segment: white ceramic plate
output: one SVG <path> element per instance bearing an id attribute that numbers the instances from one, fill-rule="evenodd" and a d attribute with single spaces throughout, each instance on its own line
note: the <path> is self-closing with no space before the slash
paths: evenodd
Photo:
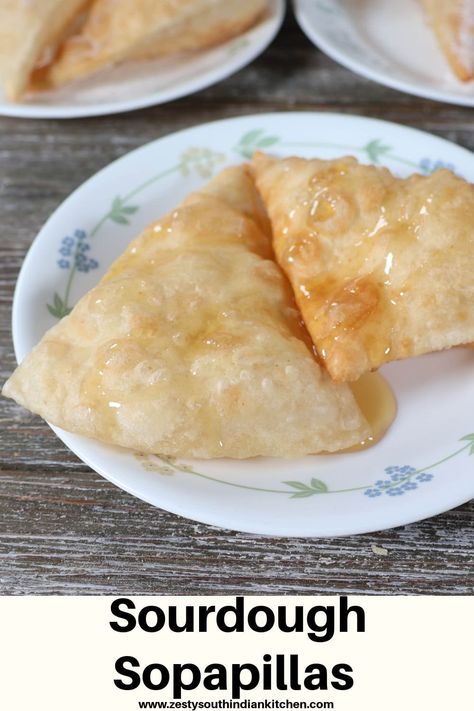
<path id="1" fill-rule="evenodd" d="M 131 452 L 54 429 L 59 437 L 88 465 L 123 489 L 155 505 L 193 519 L 231 529 L 284 536 L 329 536 L 371 531 L 400 525 L 439 513 L 474 497 L 473 445 L 474 349 L 459 348 L 390 365 L 382 370 L 395 391 L 399 407 L 398 418 L 382 441 L 371 449 L 358 453 L 308 457 L 300 460 L 265 459 L 170 462 L 154 457 L 139 458 Z M 331 158 L 349 152 L 366 162 L 383 163 L 401 176 L 417 170 L 427 174 L 440 164 L 447 165 L 474 181 L 474 156 L 468 151 L 436 137 L 398 125 L 347 115 L 308 113 L 280 113 L 241 117 L 198 126 L 152 142 L 116 161 L 83 184 L 53 214 L 34 241 L 19 276 L 13 308 L 13 335 L 17 358 L 21 360 L 52 324 L 92 286 L 136 234 L 227 164 L 238 162 L 260 147 L 280 155 L 295 154 Z M 71 255 L 78 240 L 82 244 L 80 261 L 73 266 Z"/>
<path id="2" fill-rule="evenodd" d="M 245 33 L 216 47 L 204 51 L 184 54 L 163 59 L 126 63 L 58 90 L 33 95 L 22 103 L 9 103 L 0 91 L 0 115 L 33 118 L 73 118 L 116 113 L 163 103 L 191 94 L 218 82 L 241 69 L 261 54 L 272 41 L 280 28 L 284 16 L 285 0 L 268 0 L 268 12 L 257 25 Z"/>
<path id="3" fill-rule="evenodd" d="M 295 12 L 300 25 L 311 41 L 337 62 L 368 78 L 396 89 L 427 98 L 474 107 L 474 82 L 463 83 L 455 78 L 426 22 L 421 6 L 417 0 L 294 0 Z"/>

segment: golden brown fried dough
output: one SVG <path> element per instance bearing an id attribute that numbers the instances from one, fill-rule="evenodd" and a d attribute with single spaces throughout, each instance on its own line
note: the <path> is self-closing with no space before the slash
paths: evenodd
<path id="1" fill-rule="evenodd" d="M 137 238 L 113 265 L 99 284 L 81 299 L 70 315 L 51 329 L 5 384 L 3 393 L 63 429 L 141 451 L 177 456 L 246 458 L 259 455 L 288 457 L 347 448 L 371 434 L 348 386 L 334 384 L 313 357 L 311 340 L 303 326 L 287 281 L 274 261 L 266 216 L 247 168 L 239 167 L 228 169 Z"/>
<path id="2" fill-rule="evenodd" d="M 245 31 L 261 16 L 266 6 L 266 0 L 95 0 L 81 32 L 73 36 L 66 41 L 58 57 L 42 78 L 46 83 L 54 87 L 90 74 L 108 66 L 128 60 L 163 56 L 183 51 L 200 49 L 226 40 Z"/>
<path id="3" fill-rule="evenodd" d="M 5 92 L 8 98 L 13 101 L 19 100 L 29 84 L 32 72 L 39 63 L 46 62 L 53 57 L 57 46 L 79 15 L 89 5 L 89 0 L 15 0 L 1 0 L 0 5 L 0 76 L 5 86 Z"/>
<path id="4" fill-rule="evenodd" d="M 318 352 L 335 381 L 352 381 L 387 362 L 467 343 L 474 340 L 474 187 L 444 168 L 429 176 L 413 175 L 406 179 L 397 179 L 386 168 L 362 165 L 350 157 L 329 161 L 291 158 L 277 160 L 258 153 L 254 159 L 257 185 L 264 199 L 272 223 L 276 258 L 292 283 L 298 304 Z"/>

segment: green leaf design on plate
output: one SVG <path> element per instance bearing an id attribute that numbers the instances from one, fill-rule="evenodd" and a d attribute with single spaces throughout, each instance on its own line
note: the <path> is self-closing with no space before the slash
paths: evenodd
<path id="1" fill-rule="evenodd" d="M 245 158 L 250 159 L 255 151 L 258 149 L 268 148 L 280 142 L 280 138 L 278 136 L 270 135 L 266 135 L 264 129 L 254 129 L 244 134 L 235 148 L 235 151 Z"/>
<path id="2" fill-rule="evenodd" d="M 279 138 L 275 136 L 269 136 L 262 139 L 256 143 L 256 147 L 261 148 L 266 148 L 271 146 L 275 144 L 279 141 Z"/>
<path id="3" fill-rule="evenodd" d="M 374 163 L 379 163 L 380 157 L 386 154 L 392 150 L 391 146 L 384 145 L 380 139 L 376 139 L 369 142 L 364 148 L 370 160 Z"/>
<path id="4" fill-rule="evenodd" d="M 118 196 L 113 200 L 110 212 L 109 211 L 108 217 L 117 224 L 128 225 L 129 221 L 126 215 L 131 215 L 137 212 L 139 206 L 128 205 L 124 204 L 124 200 Z"/>
<path id="5" fill-rule="evenodd" d="M 296 490 L 292 494 L 291 498 L 303 498 L 319 494 L 323 494 L 328 492 L 328 487 L 324 482 L 316 478 L 312 478 L 309 485 L 298 481 L 287 481 L 281 482 Z"/>
<path id="6" fill-rule="evenodd" d="M 69 314 L 72 310 L 63 300 L 57 292 L 55 292 L 53 298 L 53 304 L 47 304 L 47 308 L 51 315 L 59 319 L 60 319 Z"/>
<path id="7" fill-rule="evenodd" d="M 474 455 L 474 433 L 462 437 L 460 441 L 466 441 L 470 443 L 469 451 L 468 454 L 470 455 Z"/>
<path id="8" fill-rule="evenodd" d="M 255 143 L 259 136 L 260 136 L 264 133 L 264 129 L 255 129 L 246 133 L 241 139 L 239 145 L 247 145 Z"/>
<path id="9" fill-rule="evenodd" d="M 282 482 L 293 488 L 305 491 L 309 489 L 308 485 L 301 482 L 295 481 L 286 481 Z"/>
<path id="10" fill-rule="evenodd" d="M 322 481 L 312 477 L 311 481 L 311 485 L 312 489 L 320 493 L 325 493 L 329 490 L 328 489 L 327 485 Z"/>

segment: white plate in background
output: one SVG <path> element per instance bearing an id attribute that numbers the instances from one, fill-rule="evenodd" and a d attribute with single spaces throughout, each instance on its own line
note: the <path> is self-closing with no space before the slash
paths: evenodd
<path id="1" fill-rule="evenodd" d="M 387 434 L 376 446 L 362 452 L 312 456 L 294 460 L 259 458 L 243 461 L 225 459 L 169 462 L 158 457 L 137 458 L 132 452 L 52 428 L 67 446 L 96 471 L 121 488 L 150 503 L 186 517 L 225 528 L 279 536 L 333 536 L 372 531 L 401 525 L 443 512 L 474 497 L 474 379 L 474 348 L 455 348 L 449 351 L 393 363 L 381 369 L 397 396 L 398 416 Z M 190 191 L 198 188 L 222 167 L 247 159 L 257 147 L 282 156 L 293 154 L 331 159 L 350 152 L 362 161 L 383 164 L 401 176 L 416 171 L 428 174 L 439 165 L 447 165 L 474 182 L 474 154 L 441 138 L 395 124 L 349 115 L 294 112 L 240 117 L 197 126 L 159 139 L 122 157 L 89 179 L 56 210 L 38 234 L 26 258 L 17 282 L 13 311 L 13 337 L 17 359 L 22 360 L 50 326 L 99 280 L 127 244 L 150 222 L 172 208 Z M 81 267 L 72 269 L 76 241 L 83 243 Z"/>
<path id="2" fill-rule="evenodd" d="M 253 27 L 246 32 L 216 47 L 196 52 L 184 53 L 160 59 L 131 62 L 126 62 L 54 91 L 39 92 L 19 103 L 8 102 L 0 90 L 0 115 L 29 118 L 74 118 L 112 114 L 164 103 L 199 91 L 226 78 L 251 62 L 264 51 L 273 40 L 281 26 L 285 10 L 285 0 L 268 0 L 268 10 L 265 16 Z"/>
<path id="3" fill-rule="evenodd" d="M 464 83 L 457 79 L 451 70 L 428 25 L 422 8 L 418 0 L 294 0 L 295 13 L 299 24 L 310 40 L 331 58 L 355 72 L 375 81 L 401 91 L 427 98 L 467 106 L 474 106 L 474 81 Z"/>

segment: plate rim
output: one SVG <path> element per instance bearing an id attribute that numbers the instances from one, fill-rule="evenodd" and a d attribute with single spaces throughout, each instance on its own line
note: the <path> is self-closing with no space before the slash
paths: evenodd
<path id="1" fill-rule="evenodd" d="M 227 79 L 255 61 L 273 42 L 281 29 L 285 16 L 286 0 L 268 0 L 271 11 L 270 19 L 272 23 L 269 27 L 267 36 L 261 41 L 252 45 L 241 57 L 237 55 L 223 65 L 218 65 L 207 71 L 204 75 L 185 80 L 180 91 L 174 88 L 163 91 L 150 93 L 132 100 L 120 100 L 108 102 L 101 104 L 96 103 L 85 106 L 72 107 L 63 104 L 53 105 L 41 105 L 33 103 L 11 103 L 3 98 L 0 102 L 0 116 L 12 118 L 39 119 L 54 119 L 69 120 L 81 118 L 104 116 L 128 112 L 165 104 L 194 94 Z M 240 37 L 244 37 L 259 25 L 257 24 L 239 35 L 231 38 L 222 44 L 222 47 Z M 203 54 L 216 48 L 211 47 L 198 51 Z"/>
<path id="2" fill-rule="evenodd" d="M 198 522 L 230 530 L 241 531 L 249 534 L 291 538 L 324 538 L 363 534 L 398 527 L 440 514 L 464 503 L 474 498 L 474 491 L 467 497 L 465 493 L 451 494 L 451 490 L 447 489 L 442 503 L 433 505 L 432 499 L 428 497 L 427 505 L 420 507 L 415 515 L 401 507 L 391 515 L 389 524 L 381 523 L 374 526 L 374 517 L 370 518 L 370 524 L 364 525 L 352 525 L 348 528 L 339 526 L 339 517 L 335 517 L 333 527 L 329 530 L 325 525 L 325 532 L 317 531 L 317 524 L 312 531 L 297 532 L 284 528 L 284 521 L 276 533 L 272 523 L 262 520 L 259 525 L 230 525 L 207 509 L 204 516 L 194 509 L 190 509 L 186 501 L 179 502 L 174 499 L 172 503 L 160 492 L 161 501 L 157 502 L 156 498 L 135 490 L 128 484 L 90 459 L 88 453 L 79 455 L 74 445 L 68 444 L 69 434 L 59 428 L 49 425 L 65 445 L 94 471 L 116 486 L 139 499 L 159 508 Z M 147 152 L 151 146 L 171 138 L 175 139 L 196 129 L 210 130 L 217 125 L 223 126 L 243 120 L 268 121 L 275 117 L 280 119 L 298 116 L 302 116 L 307 119 L 319 116 L 326 118 L 336 117 L 345 121 L 354 121 L 358 123 L 400 129 L 411 134 L 429 136 L 437 141 L 468 155 L 472 161 L 473 155 L 471 151 L 448 140 L 423 130 L 380 119 L 349 114 L 319 111 L 286 111 L 251 114 L 226 118 L 187 127 L 148 142 L 121 156 L 99 170 L 74 189 L 53 211 L 36 235 L 26 254 L 17 278 L 13 299 L 12 316 L 12 332 L 15 354 L 18 361 L 22 355 L 18 342 L 22 340 L 20 322 L 20 302 L 19 295 L 22 288 L 22 283 L 30 267 L 29 263 L 32 258 L 32 249 L 43 232 L 47 230 L 49 225 L 59 210 L 68 209 L 69 203 L 75 199 L 78 192 L 86 188 L 99 176 L 111 170 L 118 164 L 127 160 L 133 155 Z M 381 516 L 386 515 L 386 511 L 380 511 Z"/>
<path id="3" fill-rule="evenodd" d="M 403 93 L 434 101 L 463 106 L 474 107 L 474 95 L 455 94 L 441 90 L 425 88 L 422 84 L 407 82 L 395 79 L 381 70 L 372 67 L 368 64 L 351 57 L 327 38 L 324 31 L 314 26 L 306 12 L 307 0 L 293 0 L 294 14 L 301 29 L 314 46 L 318 48 L 333 60 L 347 69 L 365 78 Z"/>
<path id="4" fill-rule="evenodd" d="M 440 515 L 469 502 L 474 498 L 474 493 L 467 498 L 463 495 L 459 496 L 454 496 L 450 499 L 447 509 L 444 503 L 439 507 L 424 507 L 422 511 L 414 517 L 405 512 L 403 507 L 398 508 L 401 516 L 387 525 L 379 525 L 375 528 L 371 525 L 361 526 L 355 531 L 349 532 L 334 524 L 330 533 L 296 532 L 290 529 L 284 529 L 284 524 L 278 533 L 271 531 L 269 526 L 265 525 L 265 519 L 258 525 L 247 526 L 246 524 L 241 524 L 237 527 L 227 525 L 216 515 L 209 511 L 206 516 L 202 517 L 185 505 L 180 506 L 166 502 L 166 507 L 153 501 L 153 498 L 143 494 L 137 494 L 132 487 L 117 480 L 114 476 L 109 474 L 100 466 L 89 464 L 88 457 L 80 456 L 65 441 L 57 432 L 62 430 L 47 423 L 59 439 L 84 463 L 110 483 L 134 497 L 156 508 L 195 522 L 233 532 L 277 538 L 312 539 L 341 538 L 349 536 L 360 536 L 401 527 L 422 521 Z M 379 516 L 384 516 L 382 511 Z"/>

